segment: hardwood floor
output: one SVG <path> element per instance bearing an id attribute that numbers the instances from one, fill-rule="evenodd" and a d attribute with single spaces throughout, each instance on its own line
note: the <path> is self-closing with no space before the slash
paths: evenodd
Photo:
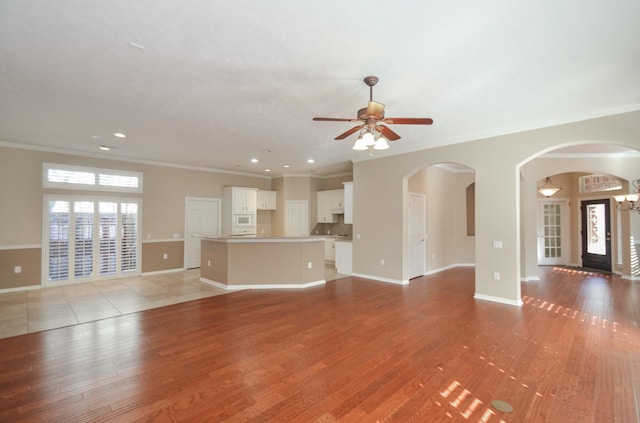
<path id="1" fill-rule="evenodd" d="M 169 422 L 353 422 L 607 422 L 630 423 L 640 421 L 640 283 L 605 275 L 574 272 L 568 269 L 544 267 L 541 281 L 524 283 L 522 308 L 473 299 L 473 269 L 461 268 L 414 280 L 406 287 L 353 278 L 339 279 L 323 286 L 302 290 L 242 291 L 87 323 L 0 340 L 0 422 Z M 491 404 L 495 400 L 507 401 L 514 411 L 501 412 Z"/>

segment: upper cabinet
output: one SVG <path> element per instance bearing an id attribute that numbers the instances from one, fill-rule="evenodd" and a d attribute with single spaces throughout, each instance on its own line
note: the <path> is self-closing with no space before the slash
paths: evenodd
<path id="1" fill-rule="evenodd" d="M 344 224 L 353 224 L 353 182 L 343 182 L 344 188 Z"/>
<path id="2" fill-rule="evenodd" d="M 344 190 L 330 190 L 326 191 L 317 191 L 317 223 L 337 223 L 338 219 L 337 214 L 341 214 L 344 213 Z"/>
<path id="3" fill-rule="evenodd" d="M 256 214 L 257 206 L 257 189 L 253 188 L 235 187 L 225 187 L 223 190 L 223 208 L 225 204 L 231 207 L 233 214 Z"/>
<path id="4" fill-rule="evenodd" d="M 276 191 L 258 190 L 257 193 L 257 210 L 276 210 Z"/>

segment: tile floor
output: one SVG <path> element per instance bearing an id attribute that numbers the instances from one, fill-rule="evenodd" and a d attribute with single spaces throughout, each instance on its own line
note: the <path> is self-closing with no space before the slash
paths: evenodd
<path id="1" fill-rule="evenodd" d="M 0 294 L 0 339 L 35 332 L 97 320 L 228 293 L 234 291 L 227 291 L 199 281 L 200 275 L 199 268 L 186 271 L 76 284 L 10 293 Z M 325 270 L 327 282 L 343 276 L 336 274 L 334 267 L 327 265 Z"/>

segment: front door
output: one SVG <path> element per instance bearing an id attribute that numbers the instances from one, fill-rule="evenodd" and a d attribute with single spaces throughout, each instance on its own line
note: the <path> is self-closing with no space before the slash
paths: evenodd
<path id="1" fill-rule="evenodd" d="M 581 201 L 582 230 L 582 263 L 583 267 L 601 270 L 611 272 L 611 240 L 610 217 L 610 199 L 602 200 Z"/>

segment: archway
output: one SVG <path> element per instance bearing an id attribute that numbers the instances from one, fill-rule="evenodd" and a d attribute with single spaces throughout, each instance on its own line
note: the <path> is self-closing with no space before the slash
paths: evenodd
<path id="1" fill-rule="evenodd" d="M 640 156 L 636 149 L 606 142 L 585 142 L 581 144 L 560 145 L 550 151 L 545 151 L 531 157 L 520 165 L 521 183 L 520 197 L 521 209 L 520 217 L 521 225 L 521 277 L 525 281 L 538 279 L 538 259 L 537 255 L 539 239 L 537 207 L 540 196 L 535 190 L 546 177 L 551 176 L 554 184 L 563 188 L 557 198 L 566 199 L 569 211 L 570 237 L 570 258 L 568 264 L 572 266 L 582 266 L 582 251 L 580 203 L 584 200 L 595 199 L 608 200 L 611 206 L 611 245 L 613 257 L 612 271 L 628 278 L 635 278 L 640 271 L 634 268 L 632 262 L 633 252 L 640 234 L 640 216 L 633 213 L 616 211 L 613 195 L 629 192 L 629 181 L 639 178 Z M 610 191 L 600 191 L 586 192 L 580 181 L 590 175 L 607 175 L 621 182 L 621 187 Z"/>
<path id="2" fill-rule="evenodd" d="M 447 162 L 428 165 L 415 170 L 406 176 L 405 206 L 405 214 L 407 221 L 405 243 L 408 254 L 404 254 L 404 268 L 409 276 L 413 235 L 411 231 L 411 209 L 409 201 L 411 195 L 423 195 L 425 199 L 424 275 L 434 273 L 457 266 L 473 266 L 475 262 L 475 238 L 473 228 L 469 232 L 469 225 L 475 223 L 474 219 L 469 220 L 469 210 L 471 210 L 471 217 L 475 217 L 473 196 L 469 196 L 469 187 L 475 183 L 475 170 L 463 164 Z"/>

